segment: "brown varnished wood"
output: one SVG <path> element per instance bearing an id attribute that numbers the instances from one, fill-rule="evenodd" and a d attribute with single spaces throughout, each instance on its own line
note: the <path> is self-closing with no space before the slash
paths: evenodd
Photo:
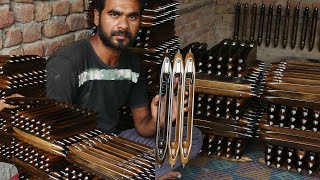
<path id="1" fill-rule="evenodd" d="M 304 93 L 305 92 L 289 91 L 278 90 L 270 89 L 265 89 L 266 96 L 267 95 L 272 96 L 283 97 L 291 99 L 298 99 L 302 101 L 311 102 L 320 102 L 320 94 Z"/>

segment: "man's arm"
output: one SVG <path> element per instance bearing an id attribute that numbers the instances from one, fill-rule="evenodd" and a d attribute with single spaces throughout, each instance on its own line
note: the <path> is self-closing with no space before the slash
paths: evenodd
<path id="1" fill-rule="evenodd" d="M 148 105 L 143 107 L 136 108 L 132 108 L 131 111 L 133 115 L 134 123 L 135 127 L 140 135 L 146 137 L 154 136 L 156 133 L 157 110 L 158 107 L 159 97 L 157 94 L 152 100 L 150 107 Z"/>
<path id="2" fill-rule="evenodd" d="M 156 134 L 156 126 L 158 110 L 159 100 L 160 99 L 159 95 L 156 95 L 152 100 L 150 107 L 149 106 L 145 106 L 138 108 L 131 108 L 131 111 L 133 115 L 134 123 L 135 127 L 140 135 L 146 137 L 152 136 Z M 176 96 L 173 100 L 172 117 L 172 121 L 173 123 L 176 119 L 177 109 L 176 100 Z M 161 114 L 162 118 L 160 120 L 160 125 L 161 129 L 163 127 L 165 122 L 164 113 L 164 109 L 161 109 Z M 163 105 L 161 106 L 164 106 L 165 101 L 164 97 L 161 102 Z M 187 107 L 185 107 L 183 112 L 187 112 Z"/>

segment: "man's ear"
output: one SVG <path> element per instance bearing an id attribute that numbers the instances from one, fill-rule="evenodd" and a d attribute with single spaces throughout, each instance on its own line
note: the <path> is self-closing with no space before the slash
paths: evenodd
<path id="1" fill-rule="evenodd" d="M 100 17 L 99 15 L 100 15 L 98 10 L 96 9 L 94 9 L 94 22 L 95 26 L 99 26 L 99 22 L 101 21 L 99 21 Z"/>

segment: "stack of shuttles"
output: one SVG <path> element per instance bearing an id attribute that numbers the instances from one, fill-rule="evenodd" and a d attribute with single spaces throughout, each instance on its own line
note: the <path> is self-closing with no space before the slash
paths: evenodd
<path id="1" fill-rule="evenodd" d="M 319 89 L 320 83 L 319 79 L 320 75 L 320 65 L 319 61 L 303 60 L 287 60 L 283 62 L 275 63 L 270 65 L 267 73 L 263 98 L 268 102 L 268 111 L 264 115 L 260 123 L 260 137 L 265 143 L 265 163 L 270 166 L 278 168 L 283 168 L 300 172 L 306 172 L 309 174 L 318 174 L 320 169 L 320 161 L 319 157 L 320 147 L 320 127 L 319 123 L 320 117 L 320 93 Z"/>
<path id="2" fill-rule="evenodd" d="M 43 179 L 56 179 L 69 178 L 78 179 L 121 178 L 121 177 L 133 179 L 149 179 L 154 177 L 154 156 L 152 150 L 121 138 L 111 135 L 106 135 L 95 129 L 96 127 L 96 113 L 85 108 L 59 102 L 43 97 L 45 94 L 45 59 L 37 56 L 1 56 L 1 94 L 7 104 L 16 105 L 16 109 L 5 109 L 0 112 L 0 160 L 6 162 L 13 163 L 18 167 L 20 175 L 20 179 L 25 179 L 37 177 Z M 80 164 L 87 159 L 80 160 L 74 149 L 70 150 L 72 146 L 80 147 L 90 149 L 87 153 L 93 157 L 96 150 L 101 154 L 110 154 L 108 159 L 104 159 L 99 162 L 95 162 Z M 90 143 L 98 143 L 98 141 L 106 146 L 116 147 L 118 151 L 110 152 L 106 152 L 97 148 L 89 148 Z M 89 168 L 91 164 L 100 165 L 101 173 Z M 24 97 L 5 98 L 16 93 L 26 96 Z M 147 155 L 136 149 L 143 149 Z M 109 170 L 113 168 L 113 174 L 109 174 Z M 105 165 L 112 163 L 111 167 Z M 122 172 L 125 167 L 127 170 Z"/>
<path id="3" fill-rule="evenodd" d="M 63 156 L 59 156 L 53 155 L 36 147 L 24 142 L 20 141 L 15 141 L 12 145 L 12 152 L 13 160 L 14 164 L 18 167 L 20 176 L 19 179 L 27 179 L 36 177 L 42 179 L 60 179 L 56 177 L 67 177 L 71 179 L 91 179 L 95 176 L 86 172 L 67 162 Z"/>
<path id="4" fill-rule="evenodd" d="M 153 82 L 151 76 L 158 77 L 153 79 L 159 79 L 159 76 L 164 53 L 167 49 L 173 55 L 180 46 L 179 38 L 174 36 L 175 34 L 175 25 L 174 27 L 175 18 L 179 16 L 175 13 L 178 11 L 177 7 L 178 3 L 174 1 L 168 0 L 170 1 L 145 1 L 145 8 L 143 12 L 142 11 L 141 27 L 139 31 L 135 46 L 137 51 L 143 53 L 144 57 L 144 61 L 143 63 L 146 71 L 148 86 L 158 86 L 160 81 Z"/>
<path id="5" fill-rule="evenodd" d="M 150 180 L 155 178 L 155 163 L 154 150 L 146 146 L 138 144 L 135 142 L 119 137 L 105 134 L 101 134 L 96 137 L 84 140 L 81 142 L 68 147 L 69 151 L 67 153 L 67 160 L 83 169 L 88 171 L 104 179 L 133 179 Z"/>
<path id="6" fill-rule="evenodd" d="M 36 97 L 45 95 L 45 83 L 46 79 L 45 64 L 45 59 L 38 56 L 31 55 L 25 56 L 4 55 L 0 55 L 0 95 L 2 99 L 13 94 L 20 94 L 24 96 L 29 96 Z M 0 140 L 1 152 L 0 157 L 1 161 L 11 162 L 10 153 L 8 150 L 14 138 L 11 133 L 12 131 L 12 127 L 14 126 L 12 116 L 15 112 L 15 110 L 4 109 L 0 114 Z"/>
<path id="7" fill-rule="evenodd" d="M 207 51 L 207 44 L 195 42 L 185 47 L 181 52 L 185 52 L 190 49 L 195 54 L 196 64 L 196 79 L 194 113 L 194 126 L 199 127 L 204 134 L 204 144 L 203 149 L 207 151 L 210 156 L 221 157 L 240 159 L 242 155 L 246 144 L 250 138 L 255 136 L 255 132 L 257 128 L 257 123 L 261 117 L 262 106 L 258 98 L 260 93 L 259 91 L 263 82 L 263 63 L 256 60 L 256 46 L 247 42 L 233 41 L 229 39 L 225 39 Z"/>
<path id="8" fill-rule="evenodd" d="M 26 96 L 45 96 L 45 79 L 46 75 L 45 70 L 45 59 L 37 56 L 19 56 L 1 55 L 0 58 L 1 65 L 0 66 L 0 86 L 1 98 L 4 98 L 13 94 L 20 94 Z M 10 110 L 5 109 L 3 112 L 0 112 L 0 131 L 1 135 L 0 138 L 0 142 L 4 149 L 8 147 L 11 143 L 13 136 L 9 133 L 12 132 L 13 123 L 11 118 Z"/>
<path id="9" fill-rule="evenodd" d="M 169 52 L 174 53 L 180 48 L 180 42 L 179 38 L 175 36 L 175 26 L 174 24 L 175 20 L 178 16 L 177 12 L 179 8 L 175 7 L 180 3 L 170 0 L 164 1 L 145 1 L 144 8 L 141 17 L 141 23 L 137 38 L 136 37 L 135 47 L 131 50 L 136 50 L 136 52 L 144 53 L 144 59 L 150 61 L 162 61 L 164 52 L 168 50 Z"/>
<path id="10" fill-rule="evenodd" d="M 113 135 L 103 133 L 96 129 L 96 113 L 85 108 L 80 107 L 59 102 L 45 98 L 27 97 L 19 97 L 6 99 L 6 103 L 13 105 L 18 105 L 19 109 L 11 118 L 14 125 L 12 133 L 14 137 L 10 145 L 5 147 L 4 156 L 12 161 L 18 168 L 21 173 L 21 177 L 39 177 L 42 179 L 59 179 L 63 178 L 84 179 L 100 178 L 105 179 L 150 179 L 154 178 L 154 153 L 152 149 L 120 137 Z"/>
<path id="11" fill-rule="evenodd" d="M 67 167 L 71 168 L 73 165 L 67 162 L 65 158 L 65 153 L 66 147 L 78 139 L 73 136 L 78 133 L 84 133 L 88 130 L 95 128 L 95 123 L 96 113 L 83 108 L 72 106 L 51 100 L 44 97 L 20 97 L 5 99 L 5 102 L 9 104 L 19 106 L 15 109 L 2 111 L 0 116 L 10 123 L 10 133 L 13 138 L 10 144 L 6 144 L 7 160 L 17 166 L 20 174 L 20 179 L 26 179 L 34 177 L 39 177 L 43 179 L 48 179 L 51 177 L 50 173 L 55 172 L 63 173 Z M 94 176 L 82 171 L 81 171 L 83 178 Z M 77 169 L 76 167 L 71 169 Z"/>
<path id="12" fill-rule="evenodd" d="M 1 97 L 8 96 L 17 93 L 25 96 L 34 97 L 45 96 L 45 83 L 46 79 L 45 62 L 45 58 L 33 55 L 22 56 L 0 55 L 0 87 Z"/>
<path id="13" fill-rule="evenodd" d="M 150 97 L 154 96 L 157 92 L 159 88 L 159 76 L 164 54 L 167 52 L 173 57 L 180 47 L 180 41 L 179 37 L 175 36 L 175 20 L 178 16 L 178 8 L 176 7 L 179 3 L 175 1 L 170 0 L 162 1 L 155 1 L 149 0 L 145 2 L 145 7 L 143 13 L 142 11 L 141 27 L 139 31 L 134 50 L 137 52 L 143 53 L 144 57 L 143 63 L 146 73 L 147 81 L 147 85 L 149 88 L 149 93 Z"/>

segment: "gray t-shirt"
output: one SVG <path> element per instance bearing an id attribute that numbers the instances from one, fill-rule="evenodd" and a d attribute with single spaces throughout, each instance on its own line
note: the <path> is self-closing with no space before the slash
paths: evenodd
<path id="1" fill-rule="evenodd" d="M 102 62 L 95 52 L 88 38 L 84 39 L 58 49 L 48 60 L 46 65 L 47 75 L 46 93 L 48 97 L 56 100 L 79 105 L 98 112 L 97 127 L 105 132 L 110 132 L 119 124 L 118 109 L 127 104 L 131 108 L 136 108 L 146 106 L 149 102 L 146 87 L 146 78 L 144 70 L 141 63 L 141 57 L 137 55 L 126 52 L 122 52 L 118 65 L 115 67 L 110 67 Z"/>

